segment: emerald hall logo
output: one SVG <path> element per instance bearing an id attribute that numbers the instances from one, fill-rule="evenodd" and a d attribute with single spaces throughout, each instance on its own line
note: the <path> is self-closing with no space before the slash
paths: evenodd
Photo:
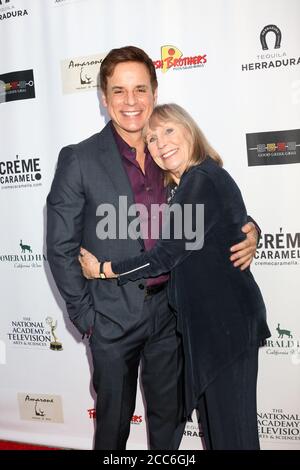
<path id="1" fill-rule="evenodd" d="M 47 259 L 43 252 L 37 251 L 35 247 L 29 242 L 23 238 L 20 238 L 19 241 L 18 248 L 13 252 L 0 253 L 0 263 L 11 265 L 14 268 L 21 269 L 25 269 L 42 268 Z"/>

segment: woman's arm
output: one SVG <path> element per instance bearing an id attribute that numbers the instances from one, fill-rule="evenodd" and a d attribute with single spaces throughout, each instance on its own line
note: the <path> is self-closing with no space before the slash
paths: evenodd
<path id="1" fill-rule="evenodd" d="M 215 187 L 209 176 L 198 170 L 193 170 L 184 176 L 179 186 L 168 212 L 165 223 L 163 224 L 162 237 L 157 242 L 153 249 L 136 257 L 127 259 L 117 262 L 112 262 L 111 267 L 112 272 L 118 274 L 119 281 L 121 284 L 130 280 L 135 280 L 141 278 L 155 277 L 163 273 L 167 273 L 189 256 L 196 250 L 202 249 L 204 243 L 220 216 L 221 212 L 219 197 Z M 105 268 L 110 269 L 110 266 L 105 263 Z"/>
<path id="2" fill-rule="evenodd" d="M 205 236 L 207 236 L 219 217 L 220 211 L 218 196 L 216 189 L 208 176 L 199 171 L 192 171 L 184 176 L 163 222 L 162 238 L 158 240 L 153 249 L 133 258 L 125 259 L 119 262 L 105 262 L 103 269 L 107 278 L 118 277 L 120 283 L 141 278 L 155 277 L 163 273 L 167 273 L 193 252 L 202 248 Z M 80 263 L 85 277 L 89 279 L 99 278 L 100 264 L 96 257 L 86 250 L 81 249 Z"/>

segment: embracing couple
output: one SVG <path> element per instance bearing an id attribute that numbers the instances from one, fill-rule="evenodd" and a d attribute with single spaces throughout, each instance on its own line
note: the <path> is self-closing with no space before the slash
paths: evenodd
<path id="1" fill-rule="evenodd" d="M 171 104 L 156 106 L 158 82 L 152 61 L 144 51 L 133 45 L 111 50 L 100 66 L 100 82 L 103 102 L 111 119 L 101 132 L 80 143 L 63 148 L 60 153 L 56 171 L 47 202 L 47 249 L 49 264 L 58 288 L 65 301 L 70 318 L 81 333 L 89 336 L 94 368 L 93 381 L 97 394 L 95 448 L 108 450 L 125 449 L 135 408 L 139 364 L 146 406 L 149 449 L 171 450 L 179 448 L 186 420 L 195 408 L 199 413 L 206 449 L 259 449 L 256 415 L 256 389 L 259 347 L 270 334 L 267 326 L 264 301 L 249 268 L 255 252 L 258 228 L 247 215 L 241 194 L 235 182 L 222 167 L 222 161 L 188 113 L 178 105 Z M 96 228 L 99 221 L 99 206 L 108 205 L 116 208 L 116 218 L 123 217 L 122 224 L 131 225 L 132 219 L 128 213 L 125 218 L 119 203 L 125 195 L 129 203 L 146 207 L 145 216 L 140 218 L 140 236 L 98 237 Z M 189 205 L 188 217 L 195 239 L 201 234 L 200 241 L 189 248 L 190 237 L 181 229 L 181 236 L 176 236 L 179 228 L 171 208 L 175 206 L 183 208 Z M 156 222 L 150 207 L 168 203 L 169 210 L 164 218 L 158 215 L 160 236 L 154 236 L 151 227 Z M 199 206 L 203 207 L 204 222 L 198 227 L 196 214 Z"/>

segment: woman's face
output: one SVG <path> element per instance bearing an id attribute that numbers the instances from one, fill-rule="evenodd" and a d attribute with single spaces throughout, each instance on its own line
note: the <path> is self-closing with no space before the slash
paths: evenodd
<path id="1" fill-rule="evenodd" d="M 152 129 L 149 127 L 146 133 L 146 140 L 149 151 L 155 161 L 162 169 L 170 172 L 176 179 L 181 177 L 186 168 L 188 162 L 190 158 L 191 150 L 191 138 L 187 129 L 180 124 L 170 121 L 165 122 L 161 121 Z"/>

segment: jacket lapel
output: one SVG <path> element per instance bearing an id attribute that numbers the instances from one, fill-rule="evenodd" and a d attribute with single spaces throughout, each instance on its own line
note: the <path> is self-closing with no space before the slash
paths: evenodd
<path id="1" fill-rule="evenodd" d="M 122 158 L 119 152 L 109 124 L 108 124 L 99 135 L 99 143 L 101 155 L 101 164 L 104 168 L 106 172 L 109 176 L 113 184 L 117 194 L 120 196 L 128 196 L 128 205 L 134 204 L 134 198 L 132 190 L 127 174 L 125 170 L 122 162 Z"/>
<path id="2" fill-rule="evenodd" d="M 133 218 L 128 216 L 128 208 L 135 203 L 134 197 L 130 182 L 122 161 L 122 159 L 109 124 L 108 123 L 99 135 L 99 143 L 101 155 L 101 163 L 112 182 L 118 196 L 127 196 L 127 207 L 123 207 L 129 225 Z M 143 247 L 144 247 L 143 239 L 137 239 Z"/>

